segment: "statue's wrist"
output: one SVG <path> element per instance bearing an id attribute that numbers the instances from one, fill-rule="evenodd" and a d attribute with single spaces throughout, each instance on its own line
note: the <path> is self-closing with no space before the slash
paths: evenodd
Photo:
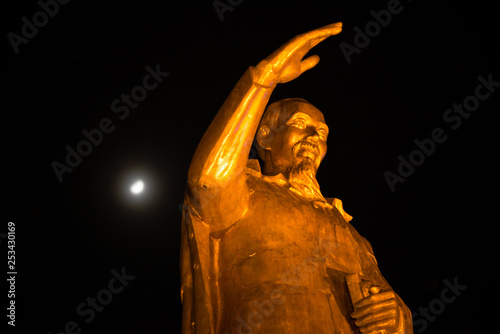
<path id="1" fill-rule="evenodd" d="M 266 60 L 262 60 L 256 67 L 251 67 L 251 71 L 253 83 L 257 86 L 263 88 L 268 89 L 272 89 L 276 87 L 277 83 L 276 75 L 272 72 L 272 67 Z"/>

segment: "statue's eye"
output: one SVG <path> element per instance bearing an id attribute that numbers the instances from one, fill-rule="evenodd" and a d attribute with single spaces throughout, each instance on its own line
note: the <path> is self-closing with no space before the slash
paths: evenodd
<path id="1" fill-rule="evenodd" d="M 319 129 L 318 134 L 323 140 L 326 140 L 327 136 L 327 134 L 325 130 L 320 130 Z"/>
<path id="2" fill-rule="evenodd" d="M 290 124 L 293 126 L 298 128 L 303 129 L 306 127 L 306 122 L 302 119 L 296 119 Z"/>

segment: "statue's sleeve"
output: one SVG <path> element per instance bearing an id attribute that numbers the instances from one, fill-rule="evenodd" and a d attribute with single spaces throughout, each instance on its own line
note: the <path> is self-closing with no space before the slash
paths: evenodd
<path id="1" fill-rule="evenodd" d="M 247 189 L 245 169 L 247 164 L 250 150 L 261 118 L 272 91 L 271 88 L 262 87 L 254 83 L 254 70 L 251 66 L 240 79 L 224 103 L 202 138 L 193 157 L 188 174 L 188 192 L 193 206 L 206 223 L 217 229 L 221 229 L 232 224 L 241 218 L 247 207 L 249 194 Z"/>
<path id="2" fill-rule="evenodd" d="M 182 334 L 214 334 L 214 318 L 216 315 L 214 311 L 217 311 L 218 297 L 217 291 L 214 280 L 217 275 L 216 269 L 213 264 L 213 258 L 211 255 L 211 245 L 210 230 L 193 208 L 190 197 L 186 193 L 184 201 L 182 217 L 180 270 L 181 274 L 181 300 L 183 305 L 182 328 Z"/>

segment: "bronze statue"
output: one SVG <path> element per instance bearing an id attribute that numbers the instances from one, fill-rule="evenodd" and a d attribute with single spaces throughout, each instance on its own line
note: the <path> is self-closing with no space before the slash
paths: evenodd
<path id="1" fill-rule="evenodd" d="M 265 108 L 277 83 L 287 83 L 319 63 L 318 55 L 302 60 L 311 48 L 330 36 L 341 32 L 342 23 L 335 23 L 295 37 L 257 65 L 248 69 L 230 94 L 203 137 L 195 153 L 189 171 L 183 213 L 181 261 L 181 297 L 183 304 L 182 333 L 210 334 L 243 333 L 289 334 L 320 333 L 412 333 L 411 313 L 399 296 L 395 293 L 380 273 L 370 243 L 357 233 L 349 222 L 353 218 L 343 211 L 341 200 L 323 197 L 315 174 L 327 150 L 328 127 L 321 112 L 305 100 L 296 98 L 278 101 Z M 254 136 L 263 165 L 262 171 L 258 160 L 248 159 Z"/>

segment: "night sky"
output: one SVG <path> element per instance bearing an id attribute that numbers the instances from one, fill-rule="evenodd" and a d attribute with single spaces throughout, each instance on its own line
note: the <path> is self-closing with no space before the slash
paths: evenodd
<path id="1" fill-rule="evenodd" d="M 270 100 L 301 96 L 322 110 L 330 129 L 328 152 L 317 175 L 324 196 L 341 198 L 355 228 L 372 243 L 382 274 L 415 314 L 415 333 L 491 333 L 497 316 L 498 225 L 498 155 L 497 142 L 500 83 L 497 12 L 492 4 L 480 4 L 475 1 L 387 1 L 232 1 L 231 9 L 218 14 L 211 1 L 112 2 L 73 1 L 48 8 L 53 17 L 36 14 L 42 7 L 33 0 L 3 8 L 2 114 L 5 179 L 1 228 L 1 249 L 6 263 L 8 221 L 16 225 L 16 327 L 8 326 L 5 314 L 1 325 L 16 333 L 79 333 L 180 333 L 181 313 L 179 265 L 181 215 L 179 207 L 183 199 L 188 168 L 197 145 L 218 110 L 242 74 L 295 35 L 342 20 L 343 32 L 322 42 L 310 52 L 321 56 L 320 64 L 292 82 L 278 86 Z M 369 24 L 369 40 L 359 37 L 376 14 L 389 7 L 395 12 L 383 25 Z M 401 159 L 411 159 L 419 166 L 405 169 L 391 188 L 385 177 L 397 174 Z M 462 286 L 450 303 L 443 303 L 442 291 L 453 282 Z M 129 187 L 141 178 L 146 188 L 138 197 L 130 194 Z M 87 303 L 98 295 L 108 303 L 93 310 Z M 68 149 L 86 153 L 78 159 L 67 161 Z M 418 309 L 432 307 L 436 313 L 425 318 Z M 472 111 L 454 112 L 453 105 L 464 104 Z M 416 142 L 427 143 L 428 156 L 420 152 Z M 34 15 L 40 26 L 34 31 L 23 25 L 32 24 Z M 121 100 L 133 92 L 140 102 Z M 8 287 L 2 284 L 5 313 Z M 94 133 L 94 144 L 81 143 Z M 53 167 L 66 168 L 59 178 Z M 448 289 L 446 299 L 455 295 Z"/>

